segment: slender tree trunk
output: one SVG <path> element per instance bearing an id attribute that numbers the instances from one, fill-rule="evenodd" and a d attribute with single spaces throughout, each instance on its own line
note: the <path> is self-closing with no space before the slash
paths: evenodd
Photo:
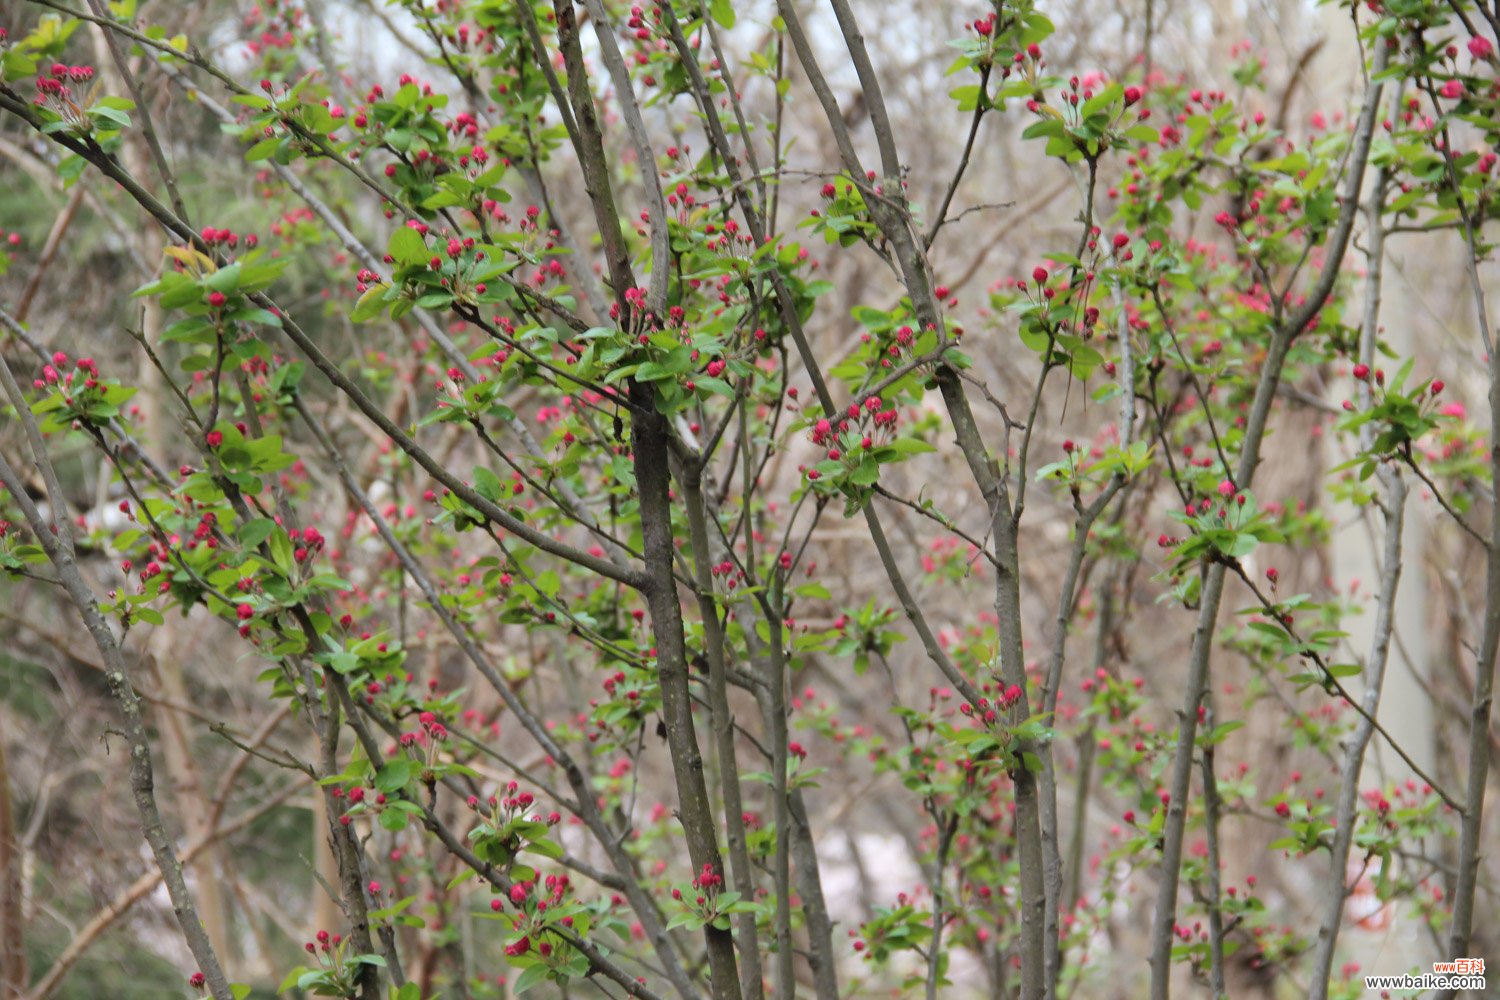
<path id="1" fill-rule="evenodd" d="M 1326 1000 L 1349 889 L 1347 865 L 1355 832 L 1360 780 L 1366 752 L 1374 733 L 1373 719 L 1379 710 L 1395 623 L 1395 604 L 1402 573 L 1403 532 L 1407 489 L 1400 468 L 1385 465 L 1378 472 L 1383 491 L 1384 539 L 1377 607 L 1370 650 L 1364 668 L 1363 716 L 1357 721 L 1345 747 L 1340 769 L 1340 784 L 1334 816 L 1334 836 L 1320 908 L 1322 913 L 1309 983 L 1309 1000 Z M 1385 228 L 1383 216 L 1389 173 L 1384 166 L 1376 172 L 1366 206 L 1367 232 L 1365 303 L 1359 353 L 1360 362 L 1372 367 L 1376 364 L 1384 268 Z M 1372 405 L 1372 392 L 1368 381 L 1357 385 L 1358 404 L 1363 409 Z M 1361 428 L 1360 447 L 1369 448 L 1373 443 L 1374 429 L 1368 424 Z"/>
<path id="2" fill-rule="evenodd" d="M 20 840 L 16 833 L 12 803 L 11 782 L 5 743 L 8 734 L 0 730 L 0 1000 L 15 1000 L 23 995 L 28 979 L 28 972 L 24 941 L 23 892 L 23 878 Z"/>
<path id="3" fill-rule="evenodd" d="M 681 611 L 673 570 L 673 534 L 669 480 L 668 430 L 665 418 L 655 411 L 652 386 L 637 386 L 631 395 L 638 408 L 631 421 L 635 473 L 639 493 L 644 552 L 648 580 L 645 591 L 655 642 L 663 712 L 679 805 L 678 816 L 682 825 L 693 870 L 723 876 L 713 812 L 704 775 L 703 758 L 694 723 Z M 709 960 L 712 993 L 716 1000 L 741 1000 L 733 933 L 709 925 L 704 928 Z"/>

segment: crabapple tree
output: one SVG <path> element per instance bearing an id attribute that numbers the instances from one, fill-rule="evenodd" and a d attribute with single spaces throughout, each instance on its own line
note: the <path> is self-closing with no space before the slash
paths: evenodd
<path id="1" fill-rule="evenodd" d="M 1396 925 L 1414 968 L 1495 945 L 1491 711 L 1500 622 L 1500 372 L 1486 310 L 1497 190 L 1497 7 L 1477 0 L 1283 4 L 1288 22 L 1322 27 L 1305 52 L 1223 39 L 1180 4 L 967 0 L 912 8 L 851 0 L 31 0 L 6 6 L 0 26 L 0 146 L 6 176 L 0 259 L 0 557 L 10 680 L 0 768 L 0 998 L 71 996 L 100 938 L 129 933 L 175 965 L 141 995 L 502 998 L 513 994 L 738 1000 L 862 996 L 1361 995 L 1361 934 Z M 107 888 L 57 945 L 46 887 L 72 878 Z M 1396 320 L 1383 296 L 1393 270 L 1445 294 Z M 1381 693 L 1395 675 L 1416 676 L 1429 727 L 1412 729 Z M 79 763 L 47 757 L 37 697 L 52 705 Z M 1359 582 L 1338 566 L 1353 523 L 1375 573 Z M 58 809 L 115 820 L 67 844 Z M 87 794 L 55 775 L 67 765 L 95 774 Z M 1402 627 L 1402 607 L 1425 596 L 1428 620 Z M 173 940 L 141 933 L 155 909 Z"/>

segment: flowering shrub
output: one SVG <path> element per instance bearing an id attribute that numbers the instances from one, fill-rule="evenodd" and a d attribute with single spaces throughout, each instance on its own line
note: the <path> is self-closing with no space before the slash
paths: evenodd
<path id="1" fill-rule="evenodd" d="M 1436 959 L 1480 954 L 1495 937 L 1483 921 L 1494 661 L 1500 642 L 1500 394 L 1485 298 L 1497 144 L 1495 14 L 1478 2 L 1346 4 L 1343 44 L 1359 45 L 1360 92 L 1297 126 L 1269 97 L 1260 57 L 1237 43 L 1220 78 L 1181 75 L 1153 55 L 1150 4 L 1141 54 L 1108 73 L 1069 63 L 1066 19 L 1032 0 L 973 3 L 954 24 L 942 170 L 925 177 L 893 108 L 898 69 L 871 54 L 874 5 L 586 0 L 219 5 L 183 32 L 151 4 L 36 2 L 0 38 L 0 135 L 78 192 L 46 237 L 8 233 L 0 279 L 37 278 L 3 318 L 8 422 L 0 432 L 0 565 L 8 592 L 80 615 L 112 693 L 137 818 L 191 955 L 188 989 L 224 1000 L 276 985 L 280 994 L 413 1000 L 596 988 L 608 996 L 1095 995 L 1251 987 L 1356 995 L 1348 898 L 1370 880 L 1403 927 L 1430 933 Z M 193 858 L 227 836 L 243 771 L 277 814 L 313 804 L 318 852 L 292 883 L 327 899 L 302 957 L 266 938 L 239 881 L 228 896 Z M 1429 700 L 1452 717 L 1440 767 L 1381 708 L 1398 607 L 1428 570 L 1401 564 L 1419 515 L 1449 550 L 1459 681 L 1425 672 Z M 1381 315 L 1386 247 L 1409 233 L 1435 241 L 1462 277 L 1465 331 L 1439 353 L 1386 336 Z M 69 226 L 114 227 L 136 281 L 90 295 L 99 326 L 41 322 L 75 296 L 48 268 Z M 992 266 L 976 242 L 1000 225 L 973 180 L 987 147 L 1004 145 L 1017 170 L 1062 181 Z M 1362 591 L 1317 568 L 1342 519 L 1361 518 L 1382 560 Z M 144 650 L 213 705 L 194 751 L 166 686 L 138 667 Z M 159 803 L 162 767 L 186 789 L 204 752 L 225 763 L 225 793 Z M 390 49 L 369 60 L 338 39 L 352 17 L 380 20 Z M 901 843 L 901 861 L 871 874 L 861 856 L 876 830 Z M 6 952 L 1 996 L 29 986 L 25 955 Z M 60 958 L 31 997 L 57 991 L 76 956 Z M 222 871 L 251 847 L 215 845 Z"/>

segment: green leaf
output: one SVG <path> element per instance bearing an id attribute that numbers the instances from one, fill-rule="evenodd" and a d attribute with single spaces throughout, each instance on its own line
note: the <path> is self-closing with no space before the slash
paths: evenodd
<path id="1" fill-rule="evenodd" d="M 546 964 L 539 962 L 525 969 L 517 978 L 513 987 L 513 992 L 518 995 L 546 980 L 551 970 Z"/>
<path id="2" fill-rule="evenodd" d="M 245 154 L 246 162 L 258 162 L 270 158 L 278 149 L 282 141 L 281 137 L 269 137 L 261 140 L 250 147 Z"/>
<path id="3" fill-rule="evenodd" d="M 696 929 L 702 926 L 704 920 L 695 913 L 690 911 L 684 911 L 676 914 L 669 921 L 666 928 L 668 931 L 685 926 Z"/>
<path id="4" fill-rule="evenodd" d="M 1108 86 L 1094 97 L 1086 101 L 1079 112 L 1079 117 L 1085 120 L 1107 108 L 1123 95 L 1123 87 L 1117 83 Z"/>
<path id="5" fill-rule="evenodd" d="M 1215 745 L 1220 743 L 1236 730 L 1245 726 L 1245 721 L 1235 720 L 1215 726 L 1207 736 L 1207 742 Z"/>
<path id="6" fill-rule="evenodd" d="M 413 229 L 403 226 L 393 232 L 388 244 L 387 252 L 397 264 L 404 266 L 421 266 L 427 264 L 431 256 L 422 236 Z"/>
<path id="7" fill-rule="evenodd" d="M 485 467 L 479 466 L 474 469 L 474 489 L 484 498 L 492 502 L 499 502 L 503 494 L 503 485 L 501 481 L 495 474 Z"/>
<path id="8" fill-rule="evenodd" d="M 277 526 L 269 536 L 269 541 L 273 563 L 285 575 L 290 577 L 295 569 L 295 553 L 291 542 L 285 530 Z"/>
<path id="9" fill-rule="evenodd" d="M 298 985 L 301 979 L 309 970 L 305 967 L 300 966 L 291 970 L 276 989 L 277 994 L 285 993 Z"/>
<path id="10" fill-rule="evenodd" d="M 907 455 L 937 451 L 935 447 L 927 442 L 914 438 L 897 438 L 888 443 L 887 447 L 900 454 Z"/>
<path id="11" fill-rule="evenodd" d="M 1242 533 L 1234 536 L 1233 540 L 1225 554 L 1235 558 L 1242 558 L 1253 552 L 1259 542 L 1252 534 Z"/>
<path id="12" fill-rule="evenodd" d="M 1028 139 L 1042 137 L 1054 137 L 1061 136 L 1064 131 L 1063 123 L 1057 119 L 1045 118 L 1033 123 L 1023 130 L 1022 139 Z"/>
<path id="13" fill-rule="evenodd" d="M 386 304 L 385 294 L 390 290 L 390 286 L 383 284 L 376 284 L 370 286 L 360 297 L 350 315 L 351 320 L 356 323 L 366 323 L 378 317 L 384 312 Z"/>
<path id="14" fill-rule="evenodd" d="M 277 526 L 274 521 L 268 518 L 260 518 L 244 523 L 237 532 L 241 544 L 248 549 L 255 549 L 275 532 Z"/>
<path id="15" fill-rule="evenodd" d="M 711 376 L 704 375 L 695 377 L 694 381 L 697 389 L 701 392 L 710 392 L 733 399 L 735 395 L 733 388 L 724 380 Z"/>
<path id="16" fill-rule="evenodd" d="M 879 478 L 879 464 L 870 456 L 866 456 L 859 465 L 849 477 L 849 482 L 862 486 L 869 486 L 877 482 Z"/>
<path id="17" fill-rule="evenodd" d="M 128 114 L 120 110 L 100 106 L 89 109 L 87 113 L 91 118 L 101 119 L 117 128 L 123 128 L 130 127 L 132 123 Z M 108 128 L 108 124 L 103 127 Z"/>
<path id="18" fill-rule="evenodd" d="M 442 309 L 450 305 L 454 299 L 453 295 L 448 292 L 430 292 L 419 297 L 414 304 L 418 307 L 429 310 Z"/>
<path id="19" fill-rule="evenodd" d="M 425 209 L 432 210 L 450 206 L 464 204 L 466 199 L 455 192 L 449 191 L 440 191 L 423 200 L 421 207 Z"/>
<path id="20" fill-rule="evenodd" d="M 734 28 L 736 21 L 736 15 L 730 0 L 710 0 L 710 12 L 715 22 L 725 29 Z"/>
<path id="21" fill-rule="evenodd" d="M 528 842 L 522 850 L 554 860 L 560 860 L 564 855 L 563 849 L 558 845 L 547 839 L 543 838 Z"/>
<path id="22" fill-rule="evenodd" d="M 388 795 L 398 792 L 408 784 L 416 770 L 416 764 L 410 758 L 399 757 L 390 761 L 381 767 L 374 780 L 373 784 L 376 789 Z"/>
<path id="23" fill-rule="evenodd" d="M 163 342 L 212 343 L 214 326 L 210 319 L 199 316 L 187 318 L 172 324 L 162 331 L 161 338 Z"/>
<path id="24" fill-rule="evenodd" d="M 211 291 L 228 292 L 236 290 L 239 286 L 241 266 L 237 263 L 226 266 L 215 271 L 204 279 L 201 283 L 203 287 Z"/>
<path id="25" fill-rule="evenodd" d="M 328 665 L 337 673 L 344 675 L 351 673 L 358 668 L 360 661 L 358 655 L 345 651 L 331 654 L 327 659 Z"/>
<path id="26" fill-rule="evenodd" d="M 229 318 L 240 322 L 281 328 L 281 318 L 267 310 L 259 308 L 238 310 Z"/>

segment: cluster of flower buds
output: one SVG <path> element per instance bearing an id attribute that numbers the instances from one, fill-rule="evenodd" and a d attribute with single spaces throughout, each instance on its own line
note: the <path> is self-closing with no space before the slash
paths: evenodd
<path id="1" fill-rule="evenodd" d="M 697 889 L 710 890 L 719 888 L 724 882 L 723 876 L 715 872 L 711 864 L 705 863 L 699 873 L 694 879 L 692 884 Z"/>
<path id="2" fill-rule="evenodd" d="M 1062 95 L 1063 102 L 1077 108 L 1080 102 L 1080 97 L 1085 101 L 1092 99 L 1095 94 L 1092 86 L 1085 85 L 1080 94 L 1080 79 L 1076 74 L 1069 79 L 1069 91 Z"/>
<path id="3" fill-rule="evenodd" d="M 647 26 L 646 13 L 641 5 L 632 5 L 627 25 L 633 32 L 637 40 L 645 40 L 651 38 L 651 28 Z M 663 14 L 659 6 L 653 5 L 650 14 L 650 18 L 653 23 L 659 23 Z"/>
<path id="4" fill-rule="evenodd" d="M 343 936 L 336 934 L 331 934 L 325 930 L 318 930 L 315 935 L 315 940 L 305 943 L 304 948 L 309 954 L 328 953 L 341 944 Z"/>
<path id="5" fill-rule="evenodd" d="M 64 99 L 70 96 L 71 92 L 68 83 L 83 84 L 93 79 L 94 71 L 91 66 L 70 66 L 60 63 L 54 63 L 45 76 L 39 75 L 34 83 L 38 92 L 37 103 L 44 103 L 49 98 Z"/>
<path id="6" fill-rule="evenodd" d="M 430 739 L 436 742 L 441 742 L 446 740 L 448 736 L 448 731 L 443 723 L 439 721 L 435 713 L 429 711 L 425 711 L 419 714 L 419 719 L 422 729 Z"/>
<path id="7" fill-rule="evenodd" d="M 702 894 L 696 896 L 696 903 L 700 906 L 705 905 L 708 901 L 707 897 L 716 894 L 723 886 L 725 881 L 723 876 L 715 871 L 711 863 L 705 863 L 697 875 L 693 878 L 692 886 Z M 675 888 L 670 892 L 674 900 L 682 900 L 683 894 L 680 889 Z"/>
<path id="8" fill-rule="evenodd" d="M 1361 793 L 1367 805 L 1384 819 L 1392 808 L 1391 801 L 1378 789 L 1371 789 Z"/>
<path id="9" fill-rule="evenodd" d="M 205 227 L 200 231 L 199 238 L 210 247 L 221 246 L 235 250 L 242 239 L 241 235 L 226 228 Z M 254 233 L 244 234 L 243 239 L 247 247 L 254 248 L 258 243 L 258 238 Z"/>
<path id="10" fill-rule="evenodd" d="M 387 797 L 383 792 L 374 791 L 373 796 L 362 786 L 356 786 L 349 789 L 346 794 L 342 788 L 334 787 L 331 794 L 335 798 L 346 797 L 352 806 L 357 806 L 365 804 L 368 798 L 370 807 L 380 811 L 387 803 Z M 339 817 L 340 824 L 347 827 L 351 825 L 354 817 L 352 813 L 344 812 Z M 372 883 L 371 893 L 378 892 L 378 883 Z"/>
<path id="11" fill-rule="evenodd" d="M 675 187 L 668 190 L 666 197 L 667 204 L 674 208 L 681 208 L 678 219 L 685 223 L 688 218 L 687 211 L 696 206 L 696 198 L 690 191 L 687 184 L 680 181 Z M 643 214 L 643 221 L 647 221 L 647 216 Z"/>
<path id="12" fill-rule="evenodd" d="M 739 222 L 729 218 L 720 226 L 714 223 L 705 223 L 704 234 L 710 237 L 706 245 L 708 249 L 722 253 L 727 253 L 736 246 L 748 250 L 754 246 L 754 240 L 750 232 L 742 232 Z M 720 284 L 727 284 L 729 279 L 727 274 Z"/>
<path id="13" fill-rule="evenodd" d="M 488 33 L 484 27 L 462 23 L 448 35 L 449 39 L 461 49 L 468 49 L 472 46 L 477 47 L 484 45 Z M 485 50 L 493 53 L 492 46 Z"/>
<path id="14" fill-rule="evenodd" d="M 446 741 L 449 733 L 445 725 L 438 721 L 434 713 L 424 711 L 419 717 L 421 728 L 400 734 L 398 741 L 402 749 L 413 749 L 419 747 L 428 747 Z"/>
<path id="15" fill-rule="evenodd" d="M 638 4 L 631 7 L 627 25 L 634 47 L 632 60 L 636 66 L 647 66 L 654 52 L 669 50 L 671 44 L 660 26 L 663 15 L 661 8 L 653 3 L 649 10 Z M 657 84 L 657 78 L 649 72 L 640 77 L 642 84 L 650 88 Z M 691 48 L 696 49 L 701 45 L 700 33 L 695 33 L 689 43 Z"/>
<path id="16" fill-rule="evenodd" d="M 898 412 L 893 408 L 884 410 L 881 398 L 877 396 L 866 397 L 863 403 L 851 403 L 844 416 L 839 419 L 836 425 L 828 418 L 820 419 L 814 424 L 811 436 L 813 443 L 828 448 L 827 458 L 834 461 L 846 460 L 840 448 L 841 436 L 852 431 L 862 433 L 858 447 L 864 451 L 873 448 L 876 443 L 876 437 L 893 430 L 898 420 Z M 817 470 L 807 470 L 809 479 L 818 479 Z"/>
<path id="17" fill-rule="evenodd" d="M 86 357 L 77 359 L 70 368 L 68 356 L 61 350 L 52 355 L 50 363 L 44 364 L 41 378 L 33 380 L 34 388 L 41 390 L 54 385 L 62 387 L 65 392 L 75 387 L 82 374 L 82 388 L 93 389 L 99 385 L 99 372 L 96 362 L 91 358 Z"/>
<path id="18" fill-rule="evenodd" d="M 982 697 L 972 704 L 967 702 L 960 705 L 959 710 L 962 715 L 969 717 L 978 716 L 986 725 L 992 725 L 999 721 L 997 706 L 1002 709 L 1011 707 L 1021 700 L 1023 692 L 1019 684 L 1011 684 L 1000 692 L 993 705 L 988 698 Z"/>
<path id="19" fill-rule="evenodd" d="M 186 547 L 190 550 L 194 549 L 200 544 L 210 549 L 217 549 L 218 541 L 215 533 L 217 521 L 217 515 L 212 511 L 206 511 L 201 516 Z"/>
<path id="20" fill-rule="evenodd" d="M 480 811 L 481 805 L 487 805 L 490 810 L 497 810 L 513 816 L 522 814 L 535 803 L 535 797 L 528 791 L 519 791 L 518 783 L 514 779 L 507 784 L 503 795 L 492 795 L 482 802 L 478 796 L 470 795 L 465 802 L 473 810 Z M 561 815 L 553 811 L 545 819 L 550 824 L 560 823 Z M 534 818 L 540 822 L 544 818 L 539 814 Z"/>
<path id="21" fill-rule="evenodd" d="M 530 918 L 524 917 L 517 926 L 533 933 L 545 928 L 545 915 L 549 908 L 559 906 L 571 886 L 566 875 L 548 875 L 543 884 L 545 894 L 536 894 L 536 884 L 532 881 L 521 881 L 512 885 L 505 897 L 523 914 L 530 913 Z M 525 954 L 531 950 L 530 933 L 524 934 L 505 948 L 505 953 L 512 957 Z M 544 941 L 538 945 L 538 953 L 545 959 L 551 952 L 551 946 Z M 503 899 L 498 897 L 490 901 L 491 910 L 497 913 L 503 909 Z M 557 922 L 567 928 L 572 928 L 574 922 L 572 917 L 566 916 Z"/>
<path id="22" fill-rule="evenodd" d="M 537 205 L 528 205 L 524 212 L 524 217 L 517 222 L 517 228 L 522 232 L 536 233 L 540 231 L 539 221 L 541 210 Z M 497 207 L 492 213 L 498 219 L 507 223 L 509 222 L 508 214 L 498 209 L 498 202 Z"/>
<path id="23" fill-rule="evenodd" d="M 625 290 L 623 297 L 627 305 L 634 310 L 642 310 L 645 306 L 647 295 L 647 289 L 639 287 L 633 287 Z"/>
<path id="24" fill-rule="evenodd" d="M 533 287 L 542 288 L 548 281 L 563 280 L 566 276 L 566 269 L 559 258 L 553 257 L 539 264 L 529 279 Z M 481 294 L 484 289 L 482 284 L 477 289 Z M 569 363 L 573 362 L 570 356 Z"/>

